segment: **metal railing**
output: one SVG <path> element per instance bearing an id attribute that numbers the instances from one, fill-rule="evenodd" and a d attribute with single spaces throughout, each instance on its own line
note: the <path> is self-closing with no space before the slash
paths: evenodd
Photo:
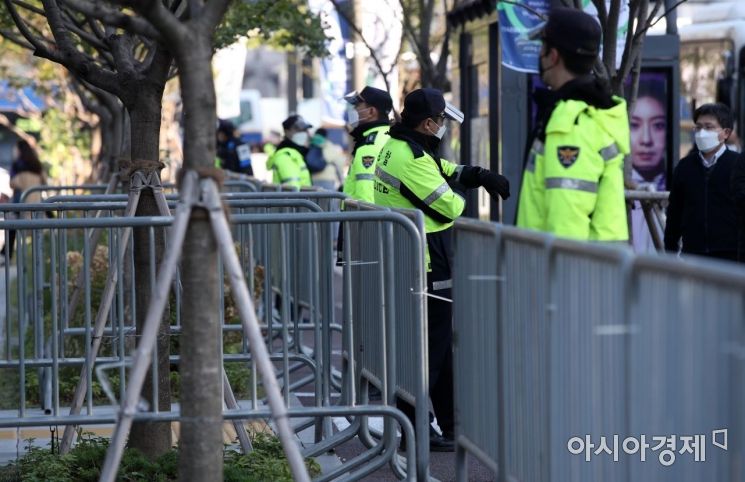
<path id="1" fill-rule="evenodd" d="M 231 224 L 239 260 L 251 293 L 255 293 L 265 341 L 287 404 L 290 394 L 301 387 L 313 386 L 314 407 L 291 410 L 290 416 L 307 420 L 292 427 L 297 431 L 316 424 L 316 444 L 305 450 L 305 456 L 318 455 L 358 435 L 368 447 L 366 452 L 319 479 L 361 478 L 389 462 L 401 478 L 422 480 L 427 472 L 428 444 L 417 447 L 410 422 L 393 407 L 395 394 L 417 399 L 423 422 L 427 419 L 424 351 L 411 350 L 417 331 L 426 335 L 425 312 L 412 312 L 424 294 L 423 262 L 411 264 L 423 254 L 421 214 L 382 211 L 334 213 L 344 196 L 330 191 L 224 192 L 223 204 L 231 213 Z M 112 375 L 126 381 L 134 345 L 134 305 L 133 252 L 121 249 L 127 239 L 131 247 L 131 228 L 148 230 L 151 285 L 158 270 L 153 261 L 155 231 L 170 226 L 171 217 L 120 217 L 128 208 L 126 195 L 49 196 L 44 203 L 0 206 L 0 211 L 30 213 L 30 219 L 0 222 L 0 229 L 18 229 L 18 253 L 14 262 L 14 279 L 6 269 L 6 314 L 3 326 L 7 335 L 0 371 L 18 377 L 18 408 L 12 418 L 0 418 L 0 426 L 6 427 L 105 423 L 115 421 L 115 415 L 101 408 L 124 399 L 126 382 L 113 389 Z M 338 360 L 332 356 L 333 333 L 339 333 L 343 353 L 355 353 L 357 338 L 334 319 L 334 226 L 342 221 L 353 233 L 372 232 L 385 241 L 374 262 L 382 269 L 367 279 L 384 287 L 387 304 L 385 316 L 358 320 L 354 326 L 366 332 L 393 333 L 392 328 L 408 326 L 407 339 L 364 341 L 370 351 L 376 349 L 391 372 L 357 368 L 353 360 Z M 256 366 L 249 344 L 244 339 L 240 353 L 223 354 L 223 362 L 247 365 L 251 373 L 249 408 L 226 410 L 226 419 L 266 417 Z M 60 401 L 60 370 L 66 367 L 83 368 L 85 393 L 83 413 L 67 413 L 67 405 Z M 349 247 L 349 263 L 343 268 L 342 291 L 352 294 L 353 271 L 369 258 Z M 358 393 L 373 378 L 387 395 L 387 407 L 370 406 Z M 26 399 L 29 373 L 42 379 L 40 401 L 47 414 L 31 408 Z M 154 411 L 136 413 L 136 420 L 176 420 L 179 413 L 157 408 L 157 388 L 149 404 Z M 178 269 L 171 289 L 171 335 L 180 336 Z M 110 301 L 99 305 L 101 274 L 109 272 L 112 266 L 119 267 L 112 280 Z M 396 458 L 396 423 L 411 440 L 404 465 Z M 228 318 L 225 304 L 220 308 L 223 334 L 242 333 L 241 325 Z M 359 290 L 344 301 L 343 311 L 357 311 L 369 294 Z M 365 416 L 385 416 L 384 434 L 369 433 Z M 348 416 L 353 424 L 339 433 L 330 429 L 331 417 Z M 427 440 L 427 422 L 417 423 L 418 439 Z M 101 351 L 93 354 L 91 341 L 100 336 L 104 342 Z M 167 208 L 173 210 L 178 204 L 172 195 L 167 195 Z M 79 306 L 69 306 L 74 292 L 79 293 Z M 171 364 L 178 365 L 180 355 L 171 353 Z M 59 219 L 46 219 L 47 211 L 54 211 Z M 93 393 L 103 388 L 108 398 Z M 71 262 L 79 263 L 78 271 L 71 270 Z M 396 342 L 407 350 L 392 350 Z M 95 320 L 103 322 L 97 332 Z M 221 291 L 224 302 L 230 296 Z"/>
<path id="2" fill-rule="evenodd" d="M 699 260 L 685 263 L 668 256 L 635 256 L 625 247 L 576 242 L 495 224 L 464 220 L 456 222 L 454 286 L 454 351 L 457 463 L 458 480 L 466 480 L 466 454 L 473 454 L 507 481 L 657 481 L 742 480 L 745 426 L 742 398 L 745 385 L 745 274 L 735 265 Z M 705 435 L 705 464 L 691 453 L 682 453 L 682 437 Z M 711 445 L 711 438 L 728 429 L 730 444 L 727 451 Z M 644 447 L 643 435 L 653 446 Z M 674 448 L 658 443 L 657 436 Z M 646 451 L 646 463 L 639 451 Z"/>

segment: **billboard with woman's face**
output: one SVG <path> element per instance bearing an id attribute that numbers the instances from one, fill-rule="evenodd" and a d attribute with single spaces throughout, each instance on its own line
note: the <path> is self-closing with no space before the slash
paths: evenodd
<path id="1" fill-rule="evenodd" d="M 635 103 L 629 113 L 631 159 L 632 167 L 632 180 L 636 182 L 639 189 L 661 191 L 667 190 L 668 178 L 670 167 L 671 134 L 670 125 L 670 97 L 668 76 L 665 72 L 643 71 L 640 76 L 638 92 Z M 635 252 L 654 252 L 655 248 L 645 216 L 639 202 L 634 202 L 631 211 L 631 236 Z M 627 95 L 631 90 L 630 81 L 626 86 Z"/>
<path id="2" fill-rule="evenodd" d="M 664 73 L 644 72 L 640 75 L 638 94 L 632 110 L 629 114 L 632 167 L 633 180 L 645 187 L 652 187 L 658 191 L 666 191 L 668 163 L 668 125 L 669 101 L 667 77 Z M 625 91 L 630 92 L 630 84 Z"/>

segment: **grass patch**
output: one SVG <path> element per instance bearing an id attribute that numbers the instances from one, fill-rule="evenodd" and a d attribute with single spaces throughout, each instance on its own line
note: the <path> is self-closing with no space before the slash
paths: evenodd
<path id="1" fill-rule="evenodd" d="M 77 445 L 67 454 L 62 456 L 47 449 L 32 447 L 30 442 L 25 454 L 16 462 L 0 468 L 0 482 L 95 482 L 99 478 L 108 445 L 108 439 L 93 436 L 87 433 L 83 433 Z M 254 451 L 246 455 L 230 450 L 225 450 L 224 465 L 224 482 L 239 482 L 292 481 L 292 476 L 279 440 L 275 437 L 265 434 L 257 434 L 253 440 Z M 154 461 L 149 460 L 136 449 L 127 448 L 121 462 L 117 480 L 122 481 L 165 482 L 178 480 L 178 449 L 173 449 Z M 313 459 L 306 459 L 306 466 L 312 478 L 321 474 L 320 467 Z"/>

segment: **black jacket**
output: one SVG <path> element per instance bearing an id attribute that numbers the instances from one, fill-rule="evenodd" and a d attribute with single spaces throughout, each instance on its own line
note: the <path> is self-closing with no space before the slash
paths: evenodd
<path id="1" fill-rule="evenodd" d="M 697 151 L 680 160 L 674 171 L 667 213 L 667 220 L 664 237 L 665 250 L 677 253 L 679 240 L 682 236 L 682 251 L 690 254 L 733 257 L 737 250 L 737 221 L 734 199 L 730 185 L 732 172 L 739 155 L 735 152 L 726 150 L 712 168 L 705 168 Z"/>
<path id="2" fill-rule="evenodd" d="M 731 191 L 736 207 L 738 218 L 738 260 L 745 263 L 745 152 L 742 152 L 732 168 L 731 187 Z"/>

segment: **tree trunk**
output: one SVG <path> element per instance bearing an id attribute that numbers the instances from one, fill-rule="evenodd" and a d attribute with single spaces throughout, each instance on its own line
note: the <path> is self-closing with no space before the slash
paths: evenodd
<path id="1" fill-rule="evenodd" d="M 181 406 L 182 418 L 179 463 L 179 478 L 183 481 L 214 481 L 223 479 L 221 331 L 218 314 L 219 293 L 216 244 L 204 211 L 194 210 L 183 250 L 182 283 L 184 288 L 182 315 L 183 336 L 181 342 Z M 212 167 L 215 154 L 214 126 L 216 122 L 214 86 L 211 65 L 212 53 L 209 36 L 201 39 L 198 35 L 196 40 L 177 53 L 177 62 L 179 66 L 185 117 L 185 168 L 190 169 Z"/>
<path id="2" fill-rule="evenodd" d="M 181 423 L 179 449 L 179 481 L 205 482 L 223 480 L 222 467 L 223 456 L 221 358 L 219 340 L 221 333 L 218 316 L 219 291 L 218 287 L 216 243 L 211 231 L 211 225 L 204 210 L 194 210 L 186 236 L 181 272 L 184 292 L 182 310 L 182 320 L 183 332 L 180 345 L 181 357 L 180 369 L 181 379 Z"/>
<path id="3" fill-rule="evenodd" d="M 110 138 L 106 147 L 107 156 L 106 160 L 109 174 L 116 172 L 118 161 L 122 153 L 124 130 L 124 117 L 125 115 L 124 108 L 118 99 L 114 96 L 103 92 L 99 97 L 100 101 L 105 107 L 111 115 L 111 125 L 109 134 Z"/>
<path id="4" fill-rule="evenodd" d="M 131 157 L 134 163 L 140 160 L 157 161 L 159 156 L 159 139 L 161 104 L 165 81 L 159 85 L 140 82 L 134 104 L 128 106 L 131 125 Z M 136 331 L 139 336 L 149 305 L 155 279 L 151 279 L 150 228 L 134 228 L 133 240 L 135 277 Z M 147 456 L 154 459 L 170 450 L 172 445 L 171 427 L 169 422 L 137 422 L 133 424 L 129 440 L 129 446 L 140 450 Z M 169 411 L 171 403 L 170 388 L 170 368 L 169 311 L 166 307 L 157 338 L 158 404 L 159 411 Z M 135 216 L 156 216 L 160 214 L 151 189 L 143 189 Z M 163 228 L 153 230 L 156 272 L 165 254 L 165 234 Z M 145 380 L 142 395 L 152 406 L 153 401 L 152 370 Z"/>

